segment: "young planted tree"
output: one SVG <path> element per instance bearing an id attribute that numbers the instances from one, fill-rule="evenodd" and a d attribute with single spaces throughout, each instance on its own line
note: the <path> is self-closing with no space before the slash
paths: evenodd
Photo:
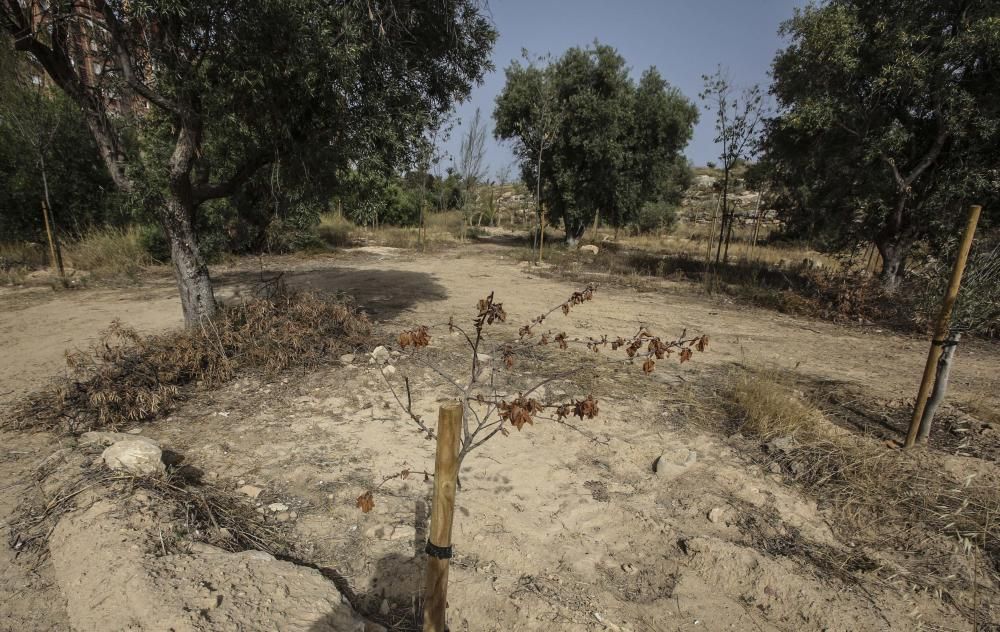
<path id="1" fill-rule="evenodd" d="M 632 222 L 645 202 L 655 200 L 673 185 L 668 181 L 679 156 L 691 136 L 698 111 L 682 94 L 664 81 L 654 67 L 645 71 L 637 85 L 623 59 L 614 48 L 596 43 L 591 48 L 573 48 L 543 68 L 532 65 L 525 68 L 515 62 L 507 69 L 507 82 L 497 102 L 495 113 L 497 138 L 515 140 L 525 180 L 533 180 L 539 200 L 544 201 L 549 218 L 563 221 L 568 244 L 575 245 L 600 211 L 616 228 Z M 549 157 L 544 161 L 534 159 L 544 154 Z"/>
<path id="2" fill-rule="evenodd" d="M 720 66 L 714 75 L 702 75 L 705 87 L 700 96 L 706 103 L 706 109 L 715 113 L 716 143 L 720 145 L 720 159 L 723 176 L 720 206 L 721 220 L 716 249 L 715 262 L 727 261 L 736 208 L 730 207 L 728 194 L 730 189 L 733 169 L 738 162 L 751 158 L 756 152 L 764 115 L 763 99 L 759 86 L 755 85 L 745 90 L 739 96 L 727 72 Z"/>
<path id="3" fill-rule="evenodd" d="M 351 1 L 331 4 L 314 0 L 275 2 L 97 0 L 87 3 L 4 0 L 0 5 L 0 25 L 13 38 L 14 48 L 31 56 L 83 112 L 112 180 L 120 190 L 141 199 L 159 220 L 167 236 L 186 323 L 192 325 L 216 312 L 216 301 L 195 228 L 199 208 L 207 201 L 232 195 L 258 171 L 285 156 L 326 169 L 377 156 L 389 166 L 412 162 L 414 146 L 433 116 L 449 109 L 456 98 L 464 97 L 489 66 L 489 54 L 496 34 L 476 0 L 446 0 L 430 3 L 396 1 L 377 4 Z M 131 120 L 121 114 L 132 109 L 142 114 Z"/>
<path id="4" fill-rule="evenodd" d="M 774 185 L 788 195 L 786 212 L 794 224 L 805 225 L 837 246 L 874 243 L 882 257 L 881 281 L 887 290 L 894 290 L 903 276 L 906 259 L 915 243 L 956 234 L 969 203 L 984 204 L 987 221 L 996 216 L 997 191 L 995 150 L 1000 128 L 1000 108 L 994 94 L 1000 65 L 1000 31 L 995 27 L 1000 5 L 996 1 L 918 0 L 903 3 L 890 0 L 834 0 L 800 10 L 781 29 L 791 43 L 773 61 L 773 90 L 780 112 L 768 125 L 765 162 L 770 165 Z"/>
<path id="5" fill-rule="evenodd" d="M 512 169 L 512 166 L 508 163 L 499 167 L 496 172 L 496 185 L 495 197 L 491 197 L 493 225 L 499 226 L 501 221 L 500 206 L 504 193 L 504 189 L 509 182 Z M 513 214 L 510 225 L 513 226 Z"/>
<path id="6" fill-rule="evenodd" d="M 481 117 L 480 109 L 477 107 L 466 132 L 462 139 L 459 156 L 458 171 L 462 180 L 462 208 L 463 218 L 461 240 L 465 240 L 467 226 L 471 223 L 473 193 L 487 172 L 487 166 L 484 161 L 486 150 L 486 126 Z"/>
<path id="7" fill-rule="evenodd" d="M 559 312 L 566 316 L 576 307 L 593 299 L 596 287 L 590 286 L 574 292 L 564 301 L 519 327 L 516 333 L 492 332 L 507 320 L 507 313 L 492 293 L 479 301 L 469 329 L 454 321 L 435 326 L 422 325 L 400 333 L 398 339 L 399 363 L 412 363 L 428 369 L 441 378 L 443 386 L 457 398 L 464 410 L 462 433 L 458 458 L 459 471 L 467 455 L 498 435 L 509 436 L 511 427 L 519 431 L 539 419 L 551 420 L 576 429 L 567 422 L 568 418 L 591 419 L 599 414 L 599 402 L 590 394 L 570 401 L 548 401 L 542 394 L 545 386 L 556 380 L 569 378 L 593 361 L 582 362 L 579 368 L 565 370 L 512 393 L 509 384 L 523 366 L 533 368 L 539 350 L 553 347 L 563 351 L 573 347 L 588 350 L 591 358 L 602 351 L 620 352 L 647 375 L 654 371 L 658 362 L 676 354 L 681 364 L 691 359 L 694 351 L 706 351 L 709 343 L 708 335 L 688 336 L 685 330 L 676 339 L 661 338 L 644 326 L 628 337 L 572 337 L 562 331 L 545 327 L 550 318 Z M 426 352 L 436 329 L 457 333 L 466 349 L 468 362 L 462 366 L 464 373 L 455 372 L 455 366 L 441 367 Z M 398 392 L 388 371 L 383 370 L 382 375 L 393 396 L 420 432 L 431 438 L 434 432 L 414 409 L 409 377 L 403 377 L 404 392 Z M 377 488 L 366 490 L 357 500 L 357 506 L 367 513 L 374 505 L 373 494 Z M 372 353 L 379 369 L 393 357 L 385 348 Z M 406 477 L 412 472 L 405 470 L 383 479 L 380 485 L 396 477 Z"/>
<path id="8" fill-rule="evenodd" d="M 542 190 L 542 170 L 546 154 L 556 140 L 560 124 L 561 113 L 555 92 L 551 57 L 532 59 L 526 49 L 521 51 L 526 63 L 525 67 L 515 60 L 505 71 L 506 79 L 504 90 L 497 98 L 494 112 L 495 128 L 494 134 L 497 139 L 514 141 L 515 151 L 520 161 L 524 181 L 532 185 L 536 208 L 537 232 L 532 242 L 535 249 L 543 227 Z M 545 67 L 539 65 L 544 61 Z"/>
<path id="9" fill-rule="evenodd" d="M 31 241 L 39 240 L 44 223 L 41 202 L 45 201 L 52 219 L 73 218 L 72 227 L 83 227 L 112 220 L 113 198 L 106 193 L 111 184 L 102 167 L 96 149 L 76 108 L 68 99 L 58 94 L 50 95 L 42 83 L 40 69 L 15 57 L 13 50 L 5 48 L 4 36 L 0 35 L 0 123 L 0 213 L 0 233 L 5 240 L 23 239 Z"/>

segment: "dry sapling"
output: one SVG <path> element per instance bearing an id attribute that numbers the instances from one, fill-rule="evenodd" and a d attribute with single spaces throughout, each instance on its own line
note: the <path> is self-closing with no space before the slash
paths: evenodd
<path id="1" fill-rule="evenodd" d="M 516 334 L 491 336 L 496 324 L 507 322 L 507 313 L 492 293 L 478 302 L 476 315 L 468 329 L 452 320 L 438 325 L 423 325 L 401 332 L 397 337 L 399 357 L 427 368 L 445 381 L 464 408 L 461 442 L 458 459 L 459 468 L 467 455 L 499 434 L 509 436 L 511 427 L 519 431 L 538 420 L 550 420 L 575 428 L 570 422 L 571 418 L 592 419 L 599 414 L 599 402 L 592 394 L 576 399 L 550 401 L 542 396 L 545 386 L 556 380 L 570 377 L 587 364 L 545 378 L 515 393 L 506 390 L 502 372 L 516 373 L 519 368 L 537 360 L 536 351 L 541 347 L 555 347 L 564 351 L 574 346 L 598 353 L 606 349 L 614 353 L 621 352 L 633 363 L 640 364 L 645 375 L 652 373 L 659 361 L 676 354 L 681 363 L 690 360 L 694 351 L 705 351 L 710 343 L 707 335 L 687 336 L 686 331 L 674 339 L 664 339 L 642 326 L 630 337 L 579 337 L 544 327 L 551 316 L 560 310 L 565 317 L 576 307 L 593 299 L 596 287 L 591 284 L 519 328 Z M 464 375 L 454 375 L 432 360 L 426 350 L 431 342 L 433 329 L 444 329 L 460 337 L 467 350 L 468 361 Z M 373 356 L 393 397 L 419 430 L 431 439 L 434 432 L 414 409 L 409 376 L 403 376 L 404 393 L 398 391 L 391 378 L 395 371 L 381 367 L 391 356 L 387 349 L 375 351 Z M 408 477 L 412 472 L 406 470 L 384 478 L 377 488 L 365 491 L 357 500 L 357 506 L 365 513 L 374 507 L 373 492 L 390 479 Z"/>

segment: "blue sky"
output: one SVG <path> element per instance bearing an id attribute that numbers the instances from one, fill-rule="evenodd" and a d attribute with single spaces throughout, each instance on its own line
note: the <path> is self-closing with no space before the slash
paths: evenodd
<path id="1" fill-rule="evenodd" d="M 495 97 L 503 88 L 504 68 L 526 48 L 533 54 L 551 53 L 556 57 L 571 46 L 585 46 L 597 39 L 618 49 L 636 77 L 647 67 L 655 65 L 666 79 L 694 101 L 702 88 L 702 74 L 712 74 L 718 64 L 728 67 L 737 84 L 767 86 L 770 63 L 783 43 L 777 32 L 781 22 L 791 17 L 795 7 L 806 5 L 805 0 L 598 0 L 490 0 L 489 9 L 499 34 L 493 57 L 496 68 L 457 110 L 457 125 L 445 146 L 450 155 L 457 155 L 462 124 L 469 120 L 477 106 L 490 121 L 487 161 L 493 179 L 499 166 L 514 162 L 510 148 L 493 140 L 491 120 Z M 701 118 L 686 153 L 696 166 L 716 158 L 712 116 L 700 104 Z"/>

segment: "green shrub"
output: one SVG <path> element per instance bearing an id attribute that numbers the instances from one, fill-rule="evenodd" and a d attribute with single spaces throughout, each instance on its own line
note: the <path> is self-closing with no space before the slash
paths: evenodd
<path id="1" fill-rule="evenodd" d="M 676 226 L 678 220 L 677 213 L 677 209 L 674 205 L 664 202 L 647 202 L 641 209 L 635 223 L 635 227 L 640 234 L 654 233 L 658 233 L 670 230 Z"/>
<path id="2" fill-rule="evenodd" d="M 148 224 L 138 227 L 140 243 L 142 247 L 153 261 L 157 263 L 166 263 L 170 261 L 171 256 L 170 245 L 161 227 L 157 224 Z"/>

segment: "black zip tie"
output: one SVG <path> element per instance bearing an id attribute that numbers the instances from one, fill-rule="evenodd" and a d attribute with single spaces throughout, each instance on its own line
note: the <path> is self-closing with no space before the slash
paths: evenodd
<path id="1" fill-rule="evenodd" d="M 438 559 L 452 559 L 453 551 L 451 546 L 442 547 L 432 544 L 429 539 L 426 545 L 425 552 L 429 555 Z"/>
<path id="2" fill-rule="evenodd" d="M 949 340 L 932 340 L 932 345 L 936 346 L 947 347 L 957 346 L 960 342 L 956 340 L 947 339 Z"/>

